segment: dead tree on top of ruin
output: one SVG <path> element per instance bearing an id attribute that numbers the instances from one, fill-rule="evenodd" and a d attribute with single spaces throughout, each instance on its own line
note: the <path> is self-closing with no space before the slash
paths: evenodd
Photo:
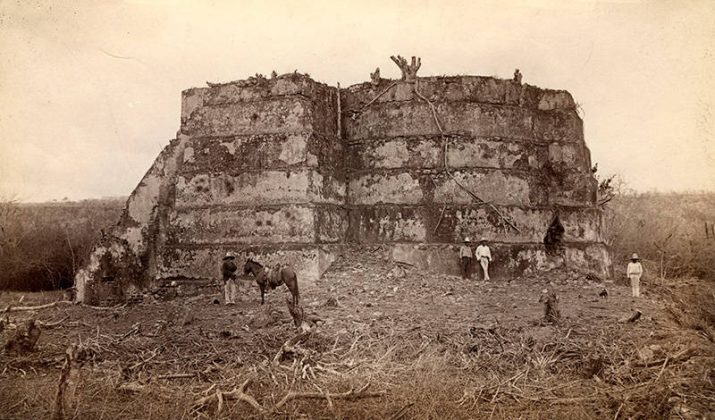
<path id="1" fill-rule="evenodd" d="M 375 86 L 379 85 L 379 84 L 381 80 L 380 73 L 380 69 L 378 66 L 373 73 L 370 73 L 371 80 L 371 84 Z"/>
<path id="2" fill-rule="evenodd" d="M 413 56 L 411 58 L 411 64 L 408 64 L 406 59 L 399 55 L 397 57 L 393 56 L 390 57 L 395 64 L 399 67 L 402 73 L 402 80 L 410 82 L 416 81 L 417 77 L 416 73 L 419 69 L 421 65 L 421 58 Z"/>

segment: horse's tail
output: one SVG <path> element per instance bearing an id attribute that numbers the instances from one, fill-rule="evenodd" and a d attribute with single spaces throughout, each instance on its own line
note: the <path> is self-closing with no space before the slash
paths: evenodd
<path id="1" fill-rule="evenodd" d="M 299 285 L 298 284 L 297 275 L 294 270 L 293 272 L 294 282 L 295 284 L 296 304 L 298 304 L 300 299 Z"/>

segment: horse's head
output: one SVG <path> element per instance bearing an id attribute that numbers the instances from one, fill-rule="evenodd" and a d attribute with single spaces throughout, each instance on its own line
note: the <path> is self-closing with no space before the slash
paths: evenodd
<path id="1" fill-rule="evenodd" d="M 244 275 L 252 274 L 256 275 L 258 270 L 263 266 L 259 263 L 255 261 L 250 258 L 249 257 L 244 266 Z"/>

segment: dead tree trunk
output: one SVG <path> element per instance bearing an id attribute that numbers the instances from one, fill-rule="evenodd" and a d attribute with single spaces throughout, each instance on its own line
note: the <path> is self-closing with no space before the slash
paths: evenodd
<path id="1" fill-rule="evenodd" d="M 35 319 L 31 319 L 26 322 L 25 327 L 20 327 L 16 330 L 14 335 L 5 345 L 5 351 L 10 352 L 25 353 L 33 351 L 41 333 L 41 329 L 36 324 Z"/>
<path id="2" fill-rule="evenodd" d="M 539 302 L 544 303 L 544 321 L 548 323 L 556 323 L 560 318 L 560 311 L 558 308 L 558 299 L 557 295 L 553 292 L 547 292 L 540 297 Z"/>
<path id="3" fill-rule="evenodd" d="M 66 351 L 64 363 L 61 370 L 59 381 L 52 414 L 52 420 L 62 420 L 66 417 L 73 418 L 76 405 L 75 398 L 79 381 L 79 370 L 78 361 L 81 350 L 75 345 L 71 345 Z"/>
<path id="4" fill-rule="evenodd" d="M 287 298 L 286 303 L 288 307 L 289 312 L 293 318 L 294 324 L 296 328 L 303 328 L 303 330 L 306 330 L 307 324 L 305 320 L 304 310 L 300 304 L 295 304 L 292 299 Z"/>
<path id="5" fill-rule="evenodd" d="M 409 82 L 413 82 L 417 80 L 417 72 L 421 66 L 421 58 L 413 56 L 411 57 L 411 61 L 410 65 L 405 58 L 399 55 L 397 57 L 393 56 L 390 57 L 395 64 L 399 67 L 402 73 L 402 79 Z"/>

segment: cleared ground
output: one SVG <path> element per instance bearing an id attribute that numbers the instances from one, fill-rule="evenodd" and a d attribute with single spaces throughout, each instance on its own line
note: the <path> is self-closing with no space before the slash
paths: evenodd
<path id="1" fill-rule="evenodd" d="M 697 280 L 645 281 L 643 297 L 634 302 L 628 287 L 589 280 L 576 273 L 560 272 L 532 278 L 498 279 L 485 282 L 425 273 L 381 259 L 379 249 L 354 250 L 339 260 L 315 287 L 301 289 L 306 316 L 316 325 L 306 334 L 295 329 L 285 303 L 285 287 L 269 293 L 263 307 L 256 287 L 252 284 L 235 307 L 212 304 L 220 295 L 219 286 L 203 289 L 205 294 L 162 301 L 146 297 L 143 303 L 107 309 L 65 304 L 35 311 L 8 311 L 3 314 L 3 343 L 30 317 L 45 323 L 35 351 L 28 353 L 6 352 L 0 360 L 0 418 L 51 418 L 67 348 L 74 343 L 81 351 L 68 369 L 64 400 L 64 418 L 388 418 L 715 418 L 715 288 L 712 282 Z M 33 294 L 5 293 L 0 296 L 0 308 L 37 305 L 58 300 L 59 294 Z M 561 319 L 554 325 L 543 322 L 544 306 L 538 301 L 545 289 L 558 293 Z M 625 321 L 636 309 L 643 313 L 635 322 Z M 598 296 L 606 286 L 608 297 Z"/>

